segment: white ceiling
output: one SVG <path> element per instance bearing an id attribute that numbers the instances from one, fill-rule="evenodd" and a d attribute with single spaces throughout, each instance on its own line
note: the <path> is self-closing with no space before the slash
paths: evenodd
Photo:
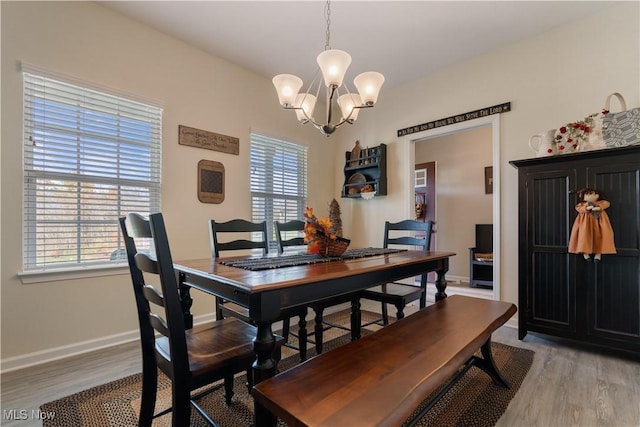
<path id="1" fill-rule="evenodd" d="M 544 32 L 615 4 L 610 1 L 347 1 L 334 0 L 331 4 L 331 47 L 348 51 L 353 59 L 347 78 L 349 82 L 360 72 L 374 70 L 385 74 L 385 87 L 392 87 L 469 58 Z M 325 1 L 264 1 L 107 1 L 98 3 L 270 79 L 280 73 L 296 74 L 304 80 L 306 87 L 316 70 L 315 57 L 325 48 Z"/>

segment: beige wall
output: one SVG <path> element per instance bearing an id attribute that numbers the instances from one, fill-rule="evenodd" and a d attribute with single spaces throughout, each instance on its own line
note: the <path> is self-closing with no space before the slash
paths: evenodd
<path id="1" fill-rule="evenodd" d="M 292 113 L 280 109 L 270 81 L 136 23 L 94 3 L 84 2 L 2 2 L 2 248 L 2 352 L 3 370 L 17 357 L 31 354 L 35 359 L 77 351 L 99 344 L 103 338 L 113 343 L 138 327 L 128 274 L 23 285 L 17 275 L 21 271 L 22 183 L 22 118 L 21 105 L 22 77 L 18 67 L 21 61 L 99 85 L 157 101 L 163 105 L 163 147 L 162 204 L 175 259 L 206 257 L 210 254 L 207 222 L 209 218 L 227 219 L 250 215 L 248 158 L 249 134 L 252 129 L 309 145 L 309 172 L 310 204 L 327 206 L 335 191 L 332 174 L 326 174 L 326 164 L 333 164 L 333 155 L 325 138 L 312 129 L 298 125 Z M 222 162 L 226 171 L 226 196 L 223 204 L 203 204 L 198 201 L 196 191 L 196 166 L 201 158 Z M 234 155 L 177 145 L 178 125 L 186 125 L 240 138 L 240 155 Z M 210 313 L 213 307 L 213 299 L 198 298 L 194 307 L 195 314 Z"/>
<path id="2" fill-rule="evenodd" d="M 464 62 L 389 91 L 383 91 L 375 108 L 360 115 L 356 125 L 345 129 L 341 135 L 345 149 L 358 138 L 364 145 L 383 142 L 388 144 L 389 196 L 362 203 L 358 200 L 347 200 L 343 207 L 344 216 L 351 219 L 354 233 L 367 239 L 356 243 L 362 245 L 378 244 L 379 236 L 358 233 L 366 229 L 380 229 L 385 220 L 403 220 L 411 208 L 413 198 L 408 199 L 413 184 L 407 171 L 414 167 L 408 160 L 410 137 L 398 138 L 396 130 L 510 101 L 512 110 L 500 116 L 500 161 L 493 165 L 501 170 L 500 190 L 501 250 L 501 299 L 517 303 L 518 247 L 517 170 L 507 163 L 511 160 L 534 157 L 527 143 L 531 135 L 582 118 L 601 109 L 607 95 L 616 91 L 624 94 L 629 108 L 640 106 L 640 2 L 626 2 L 581 20 Z"/>
<path id="3" fill-rule="evenodd" d="M 339 195 L 343 176 L 344 151 L 350 150 L 357 138 L 365 147 L 387 142 L 389 195 L 368 201 L 340 198 L 345 232 L 355 246 L 379 245 L 383 221 L 404 219 L 413 201 L 405 200 L 414 183 L 409 181 L 408 139 L 395 137 L 397 129 L 507 101 L 512 102 L 512 111 L 502 116 L 500 131 L 502 214 L 502 298 L 517 302 L 517 174 L 507 161 L 532 156 L 526 144 L 530 135 L 599 110 L 606 95 L 616 90 L 626 95 L 628 107 L 640 106 L 639 69 L 639 4 L 633 1 L 539 36 L 474 59 L 397 88 L 383 90 L 377 107 L 363 112 L 355 125 L 344 127 L 328 141 L 311 128 L 298 126 L 290 113 L 279 109 L 270 81 L 165 36 L 92 3 L 32 2 L 1 2 L 2 58 L 1 225 L 2 369 L 78 351 L 134 336 L 137 327 L 128 276 L 122 275 L 24 285 L 16 276 L 21 269 L 21 81 L 18 60 L 161 102 L 164 106 L 163 153 L 163 205 L 175 259 L 206 256 L 209 250 L 206 222 L 209 217 L 230 218 L 248 211 L 250 203 L 248 189 L 248 134 L 253 128 L 310 146 L 310 206 L 321 206 Z M 218 160 L 225 165 L 227 173 L 227 197 L 222 205 L 199 204 L 195 192 L 195 166 L 200 159 Z M 177 126 L 181 124 L 239 137 L 242 144 L 239 157 L 177 145 Z M 210 313 L 213 302 L 198 300 L 195 314 Z M 327 172 L 333 164 L 334 176 Z"/>
<path id="4" fill-rule="evenodd" d="M 458 256 L 451 258 L 448 279 L 469 281 L 469 271 L 468 248 L 475 246 L 475 224 L 485 224 L 493 222 L 492 194 L 485 194 L 484 177 L 484 167 L 492 165 L 492 127 L 487 126 L 422 141 L 415 143 L 415 164 L 436 161 L 437 202 L 436 207 L 436 241 L 435 250 L 455 252 Z"/>

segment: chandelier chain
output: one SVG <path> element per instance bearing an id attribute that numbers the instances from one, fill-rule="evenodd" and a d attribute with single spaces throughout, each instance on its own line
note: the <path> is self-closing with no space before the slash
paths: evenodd
<path id="1" fill-rule="evenodd" d="M 326 29 L 326 37 L 325 50 L 327 50 L 331 49 L 330 42 L 330 33 L 331 15 L 330 0 L 327 0 L 325 7 L 325 13 L 327 26 Z"/>

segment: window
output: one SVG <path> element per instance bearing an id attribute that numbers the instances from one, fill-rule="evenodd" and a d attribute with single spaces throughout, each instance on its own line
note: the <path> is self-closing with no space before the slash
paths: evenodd
<path id="1" fill-rule="evenodd" d="M 306 206 L 307 188 L 307 147 L 256 134 L 251 134 L 250 173 L 250 181 L 252 201 L 252 221 L 267 221 L 268 227 L 269 240 L 275 248 L 275 231 L 273 225 L 273 221 L 287 221 L 295 219 L 301 219 Z"/>
<path id="2" fill-rule="evenodd" d="M 25 273 L 121 264 L 126 258 L 119 229 L 118 218 L 128 212 L 135 211 L 146 215 L 160 208 L 161 145 L 162 112 L 160 108 L 36 74 L 29 69 L 24 69 L 24 195 L 23 268 Z"/>

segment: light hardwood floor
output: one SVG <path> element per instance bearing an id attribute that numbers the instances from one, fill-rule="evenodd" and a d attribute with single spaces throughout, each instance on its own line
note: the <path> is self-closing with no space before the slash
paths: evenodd
<path id="1" fill-rule="evenodd" d="M 540 335 L 529 334 L 523 341 L 517 340 L 517 330 L 504 326 L 494 333 L 493 340 L 510 345 L 535 350 L 533 365 L 524 382 L 503 416 L 497 424 L 501 427 L 526 426 L 585 426 L 640 427 L 640 356 L 618 353 L 607 350 L 592 348 Z M 31 414 L 42 404 L 88 388 L 130 375 L 140 371 L 140 357 L 138 343 L 129 343 L 115 347 L 2 375 L 1 380 L 2 391 L 1 402 L 3 414 L 0 425 L 8 427 L 28 427 L 42 425 L 41 421 L 34 419 Z M 8 420 L 10 410 L 24 411 L 30 417 L 23 421 Z M 380 305 L 372 303 L 363 303 L 363 309 L 377 310 Z M 465 293 L 463 288 L 449 287 L 448 294 Z M 490 298 L 490 292 L 480 293 L 473 290 L 473 295 Z M 407 308 L 407 314 L 414 312 L 417 308 L 413 305 Z M 432 294 L 427 298 L 433 302 Z"/>

